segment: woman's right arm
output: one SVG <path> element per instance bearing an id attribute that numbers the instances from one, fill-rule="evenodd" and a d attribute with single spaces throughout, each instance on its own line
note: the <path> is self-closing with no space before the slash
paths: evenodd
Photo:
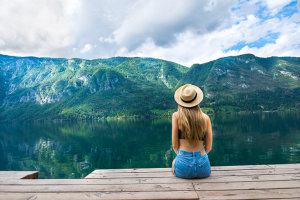
<path id="1" fill-rule="evenodd" d="M 173 112 L 172 119 L 172 144 L 174 152 L 177 154 L 177 153 L 179 146 L 178 134 L 178 130 L 177 115 L 178 115 L 176 111 L 174 114 Z"/>
<path id="2" fill-rule="evenodd" d="M 205 142 L 205 149 L 208 154 L 211 151 L 212 147 L 212 140 L 213 142 L 212 133 L 212 128 L 211 121 L 208 115 L 206 115 L 207 117 L 206 116 L 207 120 L 206 118 L 207 126 L 207 128 Z"/>

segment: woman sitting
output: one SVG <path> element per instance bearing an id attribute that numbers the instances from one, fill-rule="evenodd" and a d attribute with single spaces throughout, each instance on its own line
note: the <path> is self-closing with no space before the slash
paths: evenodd
<path id="1" fill-rule="evenodd" d="M 212 131 L 211 122 L 209 116 L 202 112 L 199 105 L 203 98 L 203 92 L 199 87 L 189 84 L 187 84 L 177 89 L 174 95 L 175 100 L 178 104 L 178 111 L 172 114 L 172 143 L 174 151 L 177 155 L 172 164 L 173 173 L 180 178 L 204 178 L 210 176 L 211 172 L 210 164 L 207 153 L 212 149 Z"/>

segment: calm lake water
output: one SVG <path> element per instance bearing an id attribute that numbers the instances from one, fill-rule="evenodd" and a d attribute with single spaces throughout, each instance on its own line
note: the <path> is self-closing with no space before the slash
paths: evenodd
<path id="1" fill-rule="evenodd" d="M 10 124 L 0 124 L 0 170 L 38 170 L 40 178 L 80 178 L 84 177 L 95 169 L 118 168 L 137 168 L 170 167 L 175 155 L 172 150 L 171 139 L 171 118 L 155 120 L 91 122 L 36 123 Z M 229 165 L 300 163 L 300 114 L 295 112 L 278 113 L 235 114 L 211 117 L 213 128 L 213 148 L 209 155 L 212 166 Z"/>

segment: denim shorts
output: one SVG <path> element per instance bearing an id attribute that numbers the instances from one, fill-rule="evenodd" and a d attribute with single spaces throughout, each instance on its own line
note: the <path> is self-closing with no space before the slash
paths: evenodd
<path id="1" fill-rule="evenodd" d="M 205 178 L 211 175 L 211 169 L 210 164 L 207 153 L 203 154 L 205 155 L 201 155 L 202 150 L 193 152 L 186 151 L 179 149 L 175 160 L 174 167 L 174 173 L 176 177 L 189 179 L 196 178 Z"/>

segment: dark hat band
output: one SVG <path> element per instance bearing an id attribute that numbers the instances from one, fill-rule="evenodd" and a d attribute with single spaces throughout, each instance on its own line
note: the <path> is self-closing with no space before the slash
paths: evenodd
<path id="1" fill-rule="evenodd" d="M 181 100 L 186 103 L 190 103 L 194 101 L 197 97 L 197 91 L 195 96 L 192 100 L 186 101 L 184 100 L 180 97 Z"/>

